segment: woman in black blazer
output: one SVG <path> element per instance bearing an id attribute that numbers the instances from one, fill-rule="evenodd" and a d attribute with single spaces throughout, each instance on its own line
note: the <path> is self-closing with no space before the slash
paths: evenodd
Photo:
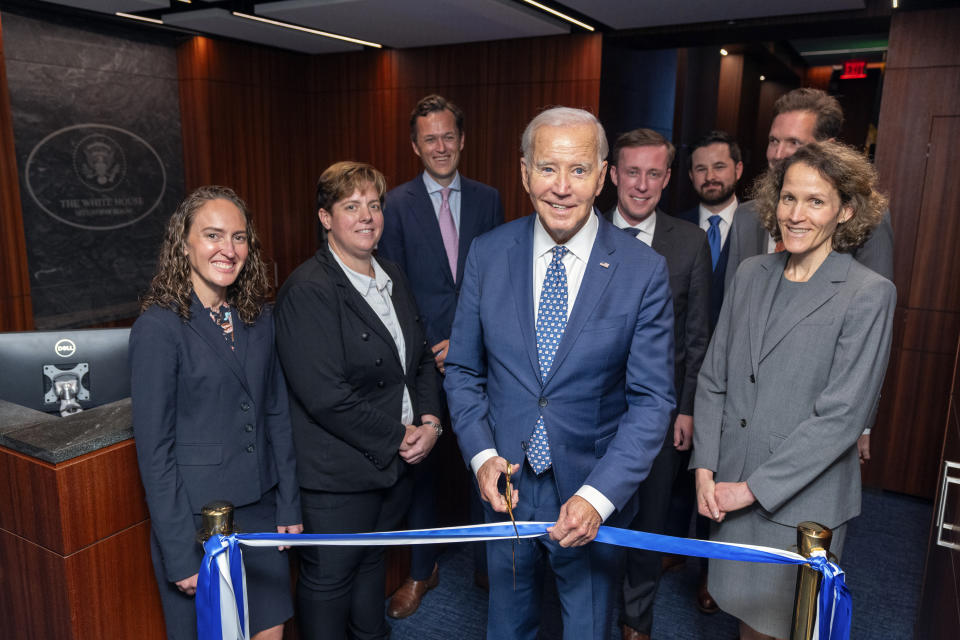
<path id="1" fill-rule="evenodd" d="M 309 533 L 347 533 L 394 529 L 408 508 L 411 485 L 410 465 L 420 462 L 430 451 L 441 431 L 438 376 L 409 285 L 396 265 L 371 256 L 383 230 L 382 204 L 386 188 L 383 175 L 370 165 L 343 161 L 324 170 L 317 187 L 319 218 L 326 237 L 316 255 L 297 268 L 277 294 L 276 323 L 278 353 L 288 382 L 305 530 Z M 301 636 L 311 639 L 386 638 L 390 633 L 383 614 L 385 571 L 382 547 L 303 547 L 297 593 Z"/>
<path id="2" fill-rule="evenodd" d="M 302 532 L 302 525 L 286 387 L 276 355 L 271 311 L 263 302 L 269 285 L 259 243 L 243 201 L 230 189 L 212 186 L 196 189 L 180 205 L 168 223 L 155 277 L 141 305 L 143 312 L 131 331 L 129 355 L 132 379 L 133 424 L 140 471 L 151 517 L 151 551 L 169 638 L 197 638 L 194 594 L 203 550 L 195 538 L 204 504 L 219 499 L 235 504 L 235 523 L 245 531 Z M 244 550 L 251 629 L 257 640 L 281 639 L 284 621 L 293 615 L 288 559 L 271 548 L 248 548 Z"/>

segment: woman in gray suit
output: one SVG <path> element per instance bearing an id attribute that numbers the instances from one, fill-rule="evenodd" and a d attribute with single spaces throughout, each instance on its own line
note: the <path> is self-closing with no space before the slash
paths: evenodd
<path id="1" fill-rule="evenodd" d="M 856 262 L 848 252 L 862 244 L 880 221 L 887 199 L 875 190 L 876 173 L 865 157 L 854 149 L 835 143 L 811 143 L 762 177 L 755 190 L 764 225 L 786 251 L 751 258 L 741 265 L 726 296 L 718 324 L 699 375 L 695 407 L 694 449 L 690 465 L 696 472 L 699 513 L 713 520 L 711 539 L 789 549 L 796 544 L 796 524 L 808 519 L 833 528 L 832 552 L 841 556 L 847 521 L 860 513 L 860 475 L 856 442 L 876 409 L 888 359 L 896 294 L 894 284 Z M 793 566 L 711 560 L 709 587 L 721 608 L 740 619 L 741 639 L 789 637 L 796 571 Z"/>

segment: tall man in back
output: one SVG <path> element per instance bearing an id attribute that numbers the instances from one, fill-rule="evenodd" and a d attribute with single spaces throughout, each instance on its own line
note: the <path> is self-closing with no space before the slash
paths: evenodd
<path id="1" fill-rule="evenodd" d="M 676 148 L 661 135 L 651 129 L 637 129 L 619 136 L 614 146 L 610 176 L 617 189 L 617 206 L 604 214 L 613 224 L 651 247 L 666 259 L 673 300 L 675 353 L 674 382 L 677 398 L 677 407 L 672 429 L 668 430 L 648 476 L 641 484 L 638 493 L 641 508 L 630 524 L 634 530 L 665 534 L 673 484 L 679 472 L 685 473 L 693 434 L 693 406 L 697 377 L 709 340 L 711 257 L 706 235 L 697 225 L 664 214 L 658 207 L 663 190 L 669 181 Z M 653 607 L 661 571 L 661 555 L 655 552 L 628 549 L 623 588 L 623 610 L 621 620 L 621 637 L 625 640 L 650 640 L 653 618 Z"/>
<path id="2" fill-rule="evenodd" d="M 769 132 L 766 156 L 769 167 L 793 154 L 800 147 L 814 141 L 831 141 L 838 138 L 842 130 L 844 115 L 838 100 L 820 89 L 800 88 L 784 94 L 774 103 L 774 117 Z M 740 263 L 750 256 L 772 252 L 773 246 L 769 234 L 760 223 L 752 203 L 748 202 L 741 206 L 731 233 L 730 256 L 726 278 L 728 285 Z M 890 280 L 893 278 L 893 236 L 889 210 L 884 213 L 883 220 L 863 246 L 852 253 L 857 261 Z"/>
<path id="3" fill-rule="evenodd" d="M 554 521 L 547 538 L 487 543 L 490 592 L 486 637 L 532 640 L 537 636 L 544 561 L 551 562 L 562 606 L 564 639 L 607 639 L 610 629 L 612 608 L 622 551 L 613 545 L 592 543 L 601 522 L 626 527 L 638 509 L 636 491 L 661 447 L 673 408 L 673 317 L 666 262 L 657 253 L 593 213 L 593 203 L 605 180 L 607 144 L 603 128 L 593 115 L 581 110 L 558 107 L 543 112 L 529 123 L 522 137 L 521 180 L 533 203 L 536 213 L 502 226 L 476 240 L 469 254 L 452 336 L 445 383 L 453 424 L 464 457 L 476 474 L 488 521 L 505 520 L 509 498 L 516 520 Z M 498 492 L 498 481 L 509 469 L 516 489 L 506 498 Z"/>
<path id="4" fill-rule="evenodd" d="M 432 347 L 438 369 L 442 374 L 468 249 L 475 238 L 502 223 L 505 215 L 497 189 L 461 176 L 458 171 L 460 156 L 465 144 L 463 112 L 453 103 L 438 95 L 428 95 L 418 102 L 410 115 L 410 132 L 413 151 L 421 159 L 424 169 L 420 175 L 390 191 L 386 196 L 384 229 L 377 254 L 397 263 L 407 275 L 425 325 L 426 337 Z M 387 612 L 393 618 L 407 617 L 416 611 L 425 593 L 438 584 L 437 545 L 416 545 L 411 548 L 411 574 L 391 599 Z M 435 502 L 438 458 L 445 448 L 439 446 L 433 454 L 414 468 L 415 482 L 407 524 L 412 528 L 429 528 L 437 525 Z"/>
<path id="5" fill-rule="evenodd" d="M 730 249 L 730 233 L 738 208 L 736 188 L 743 171 L 740 148 L 730 135 L 722 131 L 712 131 L 692 145 L 689 176 L 700 201 L 698 206 L 679 214 L 679 218 L 698 225 L 706 232 L 711 255 L 710 330 L 716 325 L 722 303 Z"/>

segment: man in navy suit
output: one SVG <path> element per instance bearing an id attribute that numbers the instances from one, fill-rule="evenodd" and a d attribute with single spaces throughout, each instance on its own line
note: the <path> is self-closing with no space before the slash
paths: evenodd
<path id="1" fill-rule="evenodd" d="M 490 594 L 486 637 L 533 640 L 537 634 L 544 563 L 549 561 L 557 580 L 565 639 L 608 639 L 622 549 L 593 542 L 601 522 L 625 527 L 639 508 L 636 493 L 664 439 L 674 406 L 673 311 L 665 258 L 595 214 L 592 205 L 604 182 L 608 147 L 603 129 L 595 117 L 583 110 L 560 107 L 546 110 L 531 121 L 522 137 L 521 180 L 533 203 L 536 213 L 506 224 L 475 240 L 468 257 L 446 364 L 445 389 L 461 451 L 475 473 L 489 522 L 505 520 L 510 499 L 516 520 L 550 521 L 548 538 L 487 543 Z M 506 498 L 498 492 L 498 482 L 509 470 L 515 490 Z"/>
<path id="2" fill-rule="evenodd" d="M 428 95 L 419 101 L 411 113 L 410 126 L 413 151 L 422 160 L 424 171 L 412 180 L 393 189 L 386 196 L 384 229 L 378 248 L 378 255 L 397 263 L 406 274 L 424 321 L 427 339 L 432 347 L 438 369 L 442 374 L 468 249 L 475 238 L 502 223 L 505 216 L 498 190 L 458 174 L 458 165 L 465 141 L 463 112 L 453 103 L 438 95 Z M 439 551 L 438 545 L 414 545 L 411 551 L 411 571 L 409 577 L 393 596 L 386 612 L 393 618 L 405 618 L 416 611 L 424 594 L 438 583 L 437 558 Z M 410 528 L 436 527 L 435 490 L 439 448 L 435 454 L 416 467 L 413 497 L 407 519 Z"/>
<path id="3" fill-rule="evenodd" d="M 610 176 L 617 188 L 617 204 L 604 217 L 666 258 L 673 300 L 675 349 L 675 382 L 677 409 L 672 428 L 668 430 L 648 476 L 641 484 L 638 494 L 641 509 L 630 525 L 634 530 L 665 534 L 674 482 L 680 472 L 686 473 L 694 429 L 693 407 L 697 378 L 710 336 L 709 318 L 710 302 L 711 256 L 705 233 L 696 225 L 664 214 L 658 207 L 663 190 L 669 181 L 676 148 L 661 135 L 653 130 L 641 128 L 622 134 L 614 146 Z M 653 607 L 661 571 L 661 553 L 628 549 L 624 581 L 621 637 L 625 640 L 649 640 L 653 621 Z M 693 487 L 688 482 L 684 489 L 693 504 Z"/>
<path id="4" fill-rule="evenodd" d="M 740 148 L 730 135 L 722 131 L 711 131 L 692 146 L 689 175 L 700 200 L 700 205 L 678 215 L 682 219 L 696 224 L 706 232 L 711 252 L 713 277 L 711 283 L 710 330 L 716 325 L 723 299 L 725 276 L 727 270 L 730 248 L 729 234 L 738 206 L 736 187 L 743 170 Z"/>

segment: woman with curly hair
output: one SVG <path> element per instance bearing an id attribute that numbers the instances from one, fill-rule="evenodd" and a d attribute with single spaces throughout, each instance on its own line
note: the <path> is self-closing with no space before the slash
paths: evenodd
<path id="1" fill-rule="evenodd" d="M 841 557 L 847 522 L 860 511 L 860 475 L 856 440 L 874 415 L 889 356 L 896 293 L 893 283 L 856 262 L 848 252 L 861 245 L 881 219 L 887 199 L 876 191 L 876 173 L 865 157 L 854 149 L 833 142 L 808 144 L 761 177 L 755 191 L 763 224 L 786 250 L 749 259 L 741 264 L 725 297 L 718 323 L 699 375 L 695 406 L 694 447 L 690 467 L 695 470 L 699 513 L 713 520 L 710 539 L 785 548 L 796 546 L 796 526 L 803 521 L 814 521 L 833 529 L 832 553 Z M 710 560 L 709 589 L 721 608 L 740 619 L 740 638 L 789 638 L 796 573 L 794 566 Z"/>
<path id="2" fill-rule="evenodd" d="M 269 285 L 258 239 L 245 204 L 230 188 L 206 185 L 187 195 L 168 222 L 155 276 L 130 336 L 130 353 L 133 423 L 139 466 L 151 518 L 151 552 L 169 638 L 197 638 L 197 625 L 193 599 L 203 550 L 196 540 L 202 506 L 217 499 L 235 504 L 235 523 L 245 531 L 302 532 L 300 506 L 286 385 L 276 356 L 271 308 L 264 304 Z M 259 640 L 281 639 L 284 621 L 293 616 L 288 558 L 270 548 L 244 549 L 251 630 Z"/>

